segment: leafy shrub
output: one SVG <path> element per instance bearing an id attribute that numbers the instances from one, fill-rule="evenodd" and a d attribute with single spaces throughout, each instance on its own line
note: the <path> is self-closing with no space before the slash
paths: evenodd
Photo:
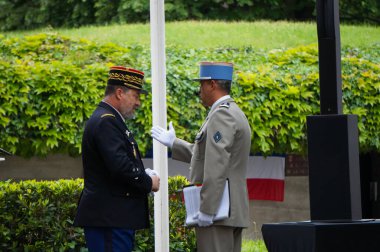
<path id="1" fill-rule="evenodd" d="M 76 208 L 76 204 L 83 186 L 83 180 L 77 180 L 41 181 L 42 182 L 30 181 L 14 182 L 8 181 L 4 182 L 0 182 L 0 247 L 2 251 L 17 251 L 21 250 L 28 251 L 56 251 L 60 249 L 65 251 L 84 245 L 83 231 L 79 228 L 73 227 L 73 219 L 75 215 Z"/>
<path id="2" fill-rule="evenodd" d="M 281 51 L 274 51 L 270 53 L 268 63 L 258 65 L 256 69 L 250 72 L 243 72 L 239 74 L 238 84 L 234 88 L 236 99 L 247 116 L 253 131 L 252 147 L 254 151 L 285 153 L 304 153 L 306 149 L 306 116 L 319 114 L 319 91 L 318 54 L 316 46 L 303 46 Z M 348 50 L 343 53 L 342 64 L 343 114 L 356 114 L 359 118 L 358 122 L 360 147 L 362 152 L 380 149 L 380 117 L 379 113 L 380 109 L 380 64 L 363 58 L 358 58 Z"/>
<path id="3" fill-rule="evenodd" d="M 82 228 L 73 227 L 73 222 L 80 193 L 83 187 L 83 179 L 77 179 L 75 180 L 41 181 L 22 181 L 18 182 L 6 181 L 0 181 L 0 250 L 6 251 L 79 251 L 85 247 L 85 242 Z M 185 210 L 181 200 L 176 195 L 176 191 L 188 183 L 185 177 L 169 177 L 169 195 L 171 195 L 169 202 L 170 230 L 170 245 L 171 251 L 193 251 L 195 247 L 195 235 L 193 229 L 185 229 L 183 225 L 185 217 Z M 150 197 L 149 202 L 151 209 L 151 228 L 148 230 L 141 230 L 136 233 L 136 242 L 135 251 L 154 251 L 154 223 L 153 198 Z"/>
<path id="4" fill-rule="evenodd" d="M 103 96 L 109 65 L 127 65 L 144 71 L 146 76 L 146 88 L 150 90 L 150 49 L 137 46 L 122 47 L 112 44 L 100 45 L 84 40 L 75 41 L 53 34 L 41 34 L 17 39 L 0 38 L 0 146 L 22 156 L 45 155 L 49 153 L 61 152 L 76 155 L 80 153 L 81 138 L 84 124 Z M 317 45 L 311 45 L 294 48 L 265 52 L 249 48 L 184 49 L 173 47 L 167 48 L 167 103 L 168 121 L 174 121 L 177 136 L 186 140 L 192 141 L 207 112 L 199 102 L 196 92 L 200 86 L 192 80 L 197 74 L 199 61 L 230 61 L 234 63 L 235 71 L 232 95 L 247 116 L 252 129 L 252 153 L 304 153 L 306 149 L 306 115 L 319 114 L 319 85 Z M 380 43 L 367 48 L 342 48 L 342 72 L 344 113 L 353 113 L 359 115 L 360 144 L 361 152 L 380 149 L 379 109 Z M 126 121 L 137 137 L 138 144 L 144 154 L 149 154 L 152 143 L 150 132 L 152 126 L 151 93 L 142 97 L 142 106 L 136 115 L 136 120 Z"/>
<path id="5" fill-rule="evenodd" d="M 127 65 L 130 59 L 125 55 L 128 49 L 111 45 L 104 45 L 99 47 L 87 41 L 74 42 L 62 37 L 42 34 L 28 37 L 21 41 L 17 39 L 1 40 L 0 81 L 0 126 L 2 130 L 0 134 L 3 146 L 13 146 L 11 150 L 23 156 L 30 156 L 35 154 L 44 155 L 58 149 L 66 153 L 77 154 L 80 150 L 82 133 L 85 120 L 89 118 L 96 104 L 101 100 L 106 81 L 108 67 L 115 58 Z M 15 146 L 28 146 L 28 148 L 15 148 Z"/>

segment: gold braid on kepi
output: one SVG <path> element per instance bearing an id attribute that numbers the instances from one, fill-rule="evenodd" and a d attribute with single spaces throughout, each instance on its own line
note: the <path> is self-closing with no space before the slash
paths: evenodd
<path id="1" fill-rule="evenodd" d="M 121 66 L 114 66 L 110 68 L 108 80 L 107 84 L 110 85 L 118 85 L 123 86 L 141 91 L 141 93 L 147 93 L 147 91 L 143 90 L 144 76 L 144 72 L 132 68 L 128 68 Z"/>

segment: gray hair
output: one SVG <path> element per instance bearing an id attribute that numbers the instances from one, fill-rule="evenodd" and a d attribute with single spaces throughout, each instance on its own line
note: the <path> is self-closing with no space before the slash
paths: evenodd
<path id="1" fill-rule="evenodd" d="M 223 90 L 229 94 L 230 94 L 231 88 L 231 81 L 229 80 L 215 80 L 219 87 Z"/>

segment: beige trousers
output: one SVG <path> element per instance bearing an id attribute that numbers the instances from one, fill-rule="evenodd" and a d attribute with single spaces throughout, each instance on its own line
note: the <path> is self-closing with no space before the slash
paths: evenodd
<path id="1" fill-rule="evenodd" d="M 221 226 L 212 226 L 208 227 L 197 227 L 195 228 L 197 244 L 197 252 L 241 252 L 242 240 L 242 228 L 235 227 Z"/>

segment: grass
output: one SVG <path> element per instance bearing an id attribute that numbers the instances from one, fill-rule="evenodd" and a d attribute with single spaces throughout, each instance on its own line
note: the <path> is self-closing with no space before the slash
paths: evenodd
<path id="1" fill-rule="evenodd" d="M 263 240 L 247 240 L 243 239 L 242 248 L 242 252 L 266 252 L 269 250 L 267 250 Z"/>
<path id="2" fill-rule="evenodd" d="M 262 21 L 254 22 L 228 22 L 204 21 L 200 22 L 196 21 L 185 21 L 181 22 L 172 22 L 166 23 L 166 43 L 168 47 L 174 45 L 186 48 L 211 48 L 228 46 L 232 47 L 251 46 L 255 48 L 264 50 L 280 48 L 285 48 L 317 43 L 317 34 L 316 23 L 279 21 L 279 22 Z M 76 39 L 80 38 L 84 38 L 101 43 L 112 42 L 118 44 L 137 44 L 145 46 L 150 46 L 150 28 L 149 24 L 124 24 L 126 25 L 92 26 L 69 29 L 42 29 L 30 31 L 8 32 L 2 34 L 8 36 L 21 36 L 50 31 Z M 345 25 L 340 25 L 341 46 L 363 47 L 371 45 L 375 43 L 380 43 L 380 27 L 363 25 L 359 26 Z"/>

